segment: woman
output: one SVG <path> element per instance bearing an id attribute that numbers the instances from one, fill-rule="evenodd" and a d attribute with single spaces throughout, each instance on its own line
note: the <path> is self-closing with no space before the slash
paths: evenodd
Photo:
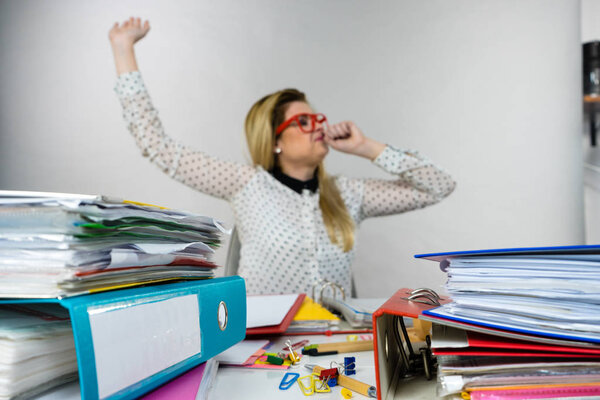
<path id="1" fill-rule="evenodd" d="M 150 23 L 131 18 L 122 24 L 115 23 L 109 33 L 118 75 L 116 90 L 122 104 L 124 118 L 142 153 L 172 177 L 197 190 L 227 200 L 232 207 L 241 244 L 239 274 L 246 279 L 248 294 L 289 293 L 309 292 L 312 285 L 324 279 L 342 286 L 348 294 L 351 288 L 351 265 L 355 252 L 355 229 L 364 218 L 399 213 L 434 204 L 451 193 L 456 185 L 451 177 L 414 151 L 403 151 L 368 138 L 350 121 L 328 125 L 325 115 L 314 113 L 303 93 L 294 89 L 282 90 L 264 97 L 254 104 L 247 115 L 245 126 L 248 146 L 254 166 L 248 166 L 220 160 L 177 143 L 166 135 L 138 71 L 133 45 L 148 33 Z M 362 179 L 328 176 L 323 166 L 323 161 L 330 148 L 370 159 L 377 165 L 395 176 L 394 180 Z"/>

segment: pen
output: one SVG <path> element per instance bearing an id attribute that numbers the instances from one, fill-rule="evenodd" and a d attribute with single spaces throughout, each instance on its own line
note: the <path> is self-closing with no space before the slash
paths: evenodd
<path id="1" fill-rule="evenodd" d="M 341 342 L 315 344 L 303 347 L 302 353 L 313 356 L 322 355 L 326 355 L 342 353 L 349 353 L 373 350 L 373 340 L 361 340 L 363 341 Z"/>
<path id="2" fill-rule="evenodd" d="M 377 392 L 376 387 L 367 384 L 346 376 L 344 375 L 338 375 L 337 379 L 337 383 L 341 386 L 363 395 L 369 397 L 373 398 L 377 398 Z M 319 373 L 325 368 L 312 364 L 307 364 L 304 366 L 313 372 Z"/>

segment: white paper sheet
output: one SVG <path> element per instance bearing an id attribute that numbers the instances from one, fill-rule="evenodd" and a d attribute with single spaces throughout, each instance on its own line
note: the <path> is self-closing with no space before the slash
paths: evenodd
<path id="1" fill-rule="evenodd" d="M 268 344 L 269 340 L 243 340 L 215 357 L 213 358 L 223 364 L 236 365 L 243 365 L 254 353 Z"/>
<path id="2" fill-rule="evenodd" d="M 277 325 L 281 324 L 286 315 L 298 297 L 298 294 L 288 294 L 284 295 L 271 295 L 247 296 L 247 328 Z"/>

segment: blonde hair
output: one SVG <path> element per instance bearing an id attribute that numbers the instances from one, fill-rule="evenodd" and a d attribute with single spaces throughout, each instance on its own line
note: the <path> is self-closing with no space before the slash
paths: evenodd
<path id="1" fill-rule="evenodd" d="M 305 94 L 295 89 L 285 89 L 263 97 L 257 101 L 251 108 L 247 115 L 245 122 L 246 139 L 253 164 L 261 167 L 268 171 L 273 169 L 276 165 L 276 157 L 273 151 L 276 142 L 275 129 L 285 120 L 285 113 L 290 103 L 296 101 L 307 102 Z M 344 252 L 351 250 L 354 244 L 355 225 L 344 203 L 334 179 L 325 172 L 324 166 L 322 162 L 318 165 L 318 175 L 320 197 L 319 202 L 325 226 L 331 242 L 341 247 Z"/>

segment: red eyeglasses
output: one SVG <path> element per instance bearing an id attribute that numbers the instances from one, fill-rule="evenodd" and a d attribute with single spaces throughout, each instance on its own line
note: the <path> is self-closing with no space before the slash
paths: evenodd
<path id="1" fill-rule="evenodd" d="M 299 127 L 302 132 L 307 133 L 311 133 L 315 131 L 317 123 L 324 124 L 328 127 L 326 115 L 319 113 L 315 114 L 303 113 L 302 114 L 298 114 L 291 117 L 278 126 L 276 130 L 276 135 L 278 135 L 289 126 L 294 123 Z"/>

